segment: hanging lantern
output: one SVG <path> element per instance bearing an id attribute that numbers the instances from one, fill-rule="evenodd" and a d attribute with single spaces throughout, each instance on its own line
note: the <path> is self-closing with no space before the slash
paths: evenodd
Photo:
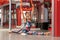
<path id="1" fill-rule="evenodd" d="M 9 0 L 0 0 L 0 5 L 6 4 L 9 3 Z"/>
<path id="2" fill-rule="evenodd" d="M 21 0 L 24 2 L 29 2 L 31 0 Z"/>
<path id="3" fill-rule="evenodd" d="M 44 0 L 46 2 L 50 0 Z"/>
<path id="4" fill-rule="evenodd" d="M 4 0 L 3 3 L 5 4 L 9 3 L 9 0 Z"/>
<path id="5" fill-rule="evenodd" d="M 0 0 L 0 3 L 3 3 L 4 0 Z"/>
<path id="6" fill-rule="evenodd" d="M 0 5 L 4 4 L 3 3 L 3 0 L 0 0 Z"/>

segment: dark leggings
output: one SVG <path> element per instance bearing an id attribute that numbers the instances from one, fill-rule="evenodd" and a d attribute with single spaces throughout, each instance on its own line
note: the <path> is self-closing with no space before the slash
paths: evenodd
<path id="1" fill-rule="evenodd" d="M 48 30 L 49 23 L 48 22 L 44 22 L 42 26 L 43 31 L 44 30 Z"/>

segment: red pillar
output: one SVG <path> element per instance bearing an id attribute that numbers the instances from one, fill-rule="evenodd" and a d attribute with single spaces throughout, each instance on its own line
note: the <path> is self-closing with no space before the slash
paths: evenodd
<path id="1" fill-rule="evenodd" d="M 55 24 L 54 29 L 54 36 L 56 37 L 60 37 L 60 0 L 54 0 L 55 4 L 54 2 L 55 9 L 54 10 L 54 16 L 55 14 L 54 18 L 55 16 L 54 21 L 55 21 L 54 26 Z"/>
<path id="2" fill-rule="evenodd" d="M 20 8 L 18 8 L 16 9 L 17 15 L 17 26 L 20 26 L 21 24 L 21 13 Z"/>

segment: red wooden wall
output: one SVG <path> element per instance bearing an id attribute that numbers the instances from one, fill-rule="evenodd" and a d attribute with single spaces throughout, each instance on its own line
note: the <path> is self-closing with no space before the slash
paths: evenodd
<path id="1" fill-rule="evenodd" d="M 54 3 L 55 1 L 54 6 L 55 6 L 54 11 L 54 16 L 55 14 L 54 18 L 55 16 L 54 23 L 55 21 L 54 26 L 55 24 L 54 29 L 54 36 L 56 37 L 60 37 L 60 0 L 55 0 Z"/>

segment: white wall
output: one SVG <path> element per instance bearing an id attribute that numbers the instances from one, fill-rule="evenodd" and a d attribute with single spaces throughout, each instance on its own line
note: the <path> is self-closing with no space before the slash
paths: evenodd
<path id="1" fill-rule="evenodd" d="M 1 8 L 0 10 L 0 19 L 1 17 Z"/>
<path id="2" fill-rule="evenodd" d="M 1 18 L 1 13 L 0 15 L 0 20 Z"/>
<path id="3" fill-rule="evenodd" d="M 45 0 L 32 0 L 34 1 L 38 1 L 43 2 Z M 11 0 L 14 1 L 21 1 L 19 0 Z"/>

